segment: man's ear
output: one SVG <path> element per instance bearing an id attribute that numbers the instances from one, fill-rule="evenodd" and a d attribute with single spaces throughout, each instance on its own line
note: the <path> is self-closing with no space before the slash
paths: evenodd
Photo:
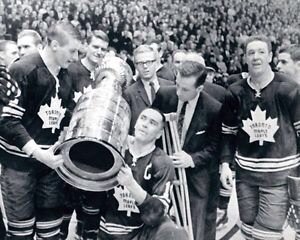
<path id="1" fill-rule="evenodd" d="M 203 84 L 197 87 L 197 91 L 200 92 L 203 90 L 204 86 Z"/>
<path id="2" fill-rule="evenodd" d="M 269 54 L 269 57 L 268 62 L 271 63 L 273 58 L 273 55 L 272 50 Z"/>
<path id="3" fill-rule="evenodd" d="M 52 40 L 50 44 L 51 49 L 55 52 L 55 50 L 56 52 L 59 47 L 60 46 L 57 40 Z"/>
<path id="4" fill-rule="evenodd" d="M 158 134 L 156 138 L 157 139 L 161 138 L 163 132 L 163 128 Z"/>
<path id="5" fill-rule="evenodd" d="M 43 48 L 43 44 L 38 44 L 37 47 L 38 51 L 41 51 Z"/>

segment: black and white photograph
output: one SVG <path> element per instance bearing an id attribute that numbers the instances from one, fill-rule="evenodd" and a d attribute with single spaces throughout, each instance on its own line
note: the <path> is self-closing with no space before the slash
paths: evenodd
<path id="1" fill-rule="evenodd" d="M 300 0 L 17 0 L 0 0 L 0 240 L 300 240 Z"/>

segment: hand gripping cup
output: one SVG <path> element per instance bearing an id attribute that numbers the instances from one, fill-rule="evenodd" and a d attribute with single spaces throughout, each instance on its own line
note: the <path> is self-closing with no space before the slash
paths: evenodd
<path id="1" fill-rule="evenodd" d="M 111 57 L 103 59 L 95 75 L 95 84 L 96 88 L 89 91 L 80 97 L 73 113 L 69 126 L 62 136 L 63 140 L 56 150 L 62 154 L 64 159 L 63 165 L 57 169 L 57 173 L 64 181 L 77 188 L 89 191 L 105 191 L 111 189 L 117 185 L 116 177 L 121 167 L 124 163 L 123 156 L 124 148 L 127 138 L 131 115 L 129 106 L 122 96 L 122 89 L 132 77 L 131 69 L 122 59 L 115 57 Z"/>

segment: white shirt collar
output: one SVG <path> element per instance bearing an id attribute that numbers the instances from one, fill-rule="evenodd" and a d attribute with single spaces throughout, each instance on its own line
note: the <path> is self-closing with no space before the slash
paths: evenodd
<path id="1" fill-rule="evenodd" d="M 141 80 L 145 88 L 146 86 L 146 88 L 150 87 L 150 82 L 153 82 L 155 91 L 157 92 L 160 86 L 158 80 L 156 76 L 155 78 L 150 81 L 146 81 L 142 79 Z"/>
<path id="2" fill-rule="evenodd" d="M 202 91 L 198 92 L 196 96 L 192 100 L 188 101 L 187 107 L 189 107 L 189 108 L 193 106 L 194 109 L 198 101 L 199 96 L 201 92 Z M 180 110 L 184 102 L 180 100 L 179 99 L 178 108 L 177 110 L 181 111 Z"/>
<path id="3" fill-rule="evenodd" d="M 185 115 L 183 125 L 181 137 L 180 142 L 182 147 L 185 140 L 186 134 L 188 130 L 194 114 L 201 91 L 191 100 L 189 101 L 186 107 Z M 179 100 L 178 104 L 177 113 L 177 117 L 178 117 L 184 102 Z"/>

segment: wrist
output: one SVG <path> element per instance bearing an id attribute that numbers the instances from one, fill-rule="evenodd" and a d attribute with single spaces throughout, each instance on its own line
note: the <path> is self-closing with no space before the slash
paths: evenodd
<path id="1" fill-rule="evenodd" d="M 193 168 L 195 167 L 195 164 L 191 156 L 190 157 L 190 167 Z"/>
<path id="2" fill-rule="evenodd" d="M 37 148 L 32 152 L 31 157 L 37 159 L 39 161 L 41 161 L 42 157 L 42 152 L 43 150 L 42 149 L 38 147 L 39 148 Z"/>
<path id="3" fill-rule="evenodd" d="M 39 147 L 33 139 L 32 139 L 23 146 L 22 151 L 24 151 L 29 157 L 33 157 L 33 153 L 38 149 L 39 149 Z"/>
<path id="4" fill-rule="evenodd" d="M 229 165 L 229 163 L 227 162 L 223 162 L 221 166 L 223 170 L 223 168 L 230 168 Z"/>

